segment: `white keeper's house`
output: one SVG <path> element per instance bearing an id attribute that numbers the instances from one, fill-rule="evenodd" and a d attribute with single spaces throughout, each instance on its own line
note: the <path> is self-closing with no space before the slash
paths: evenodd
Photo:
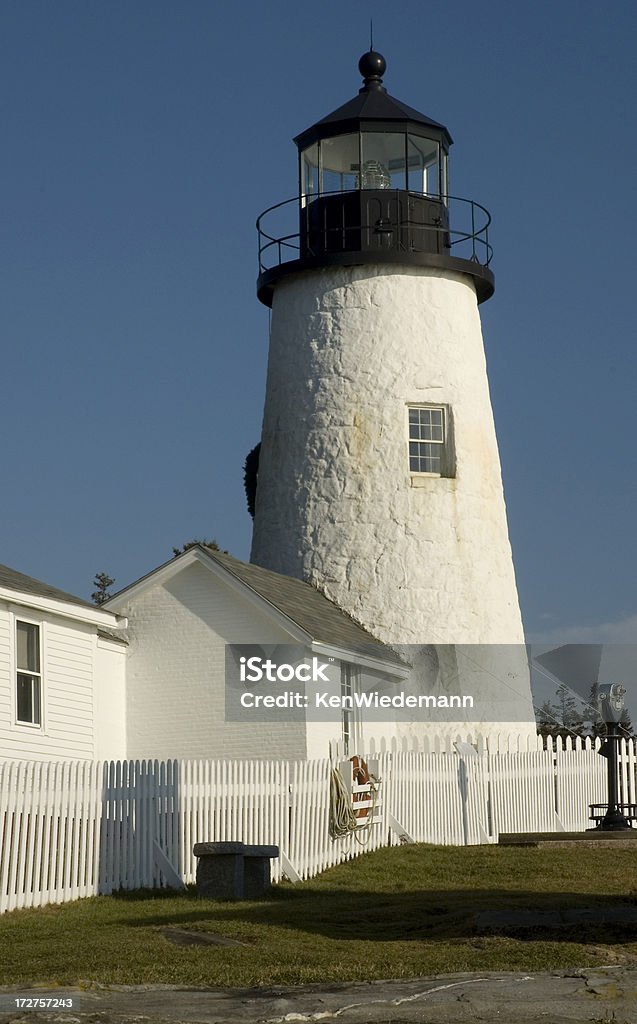
<path id="1" fill-rule="evenodd" d="M 328 756 L 331 742 L 340 741 L 352 752 L 366 746 L 369 740 L 397 734 L 392 723 L 371 723 L 359 710 L 343 713 L 338 708 L 313 721 L 304 715 L 265 722 L 247 712 L 237 721 L 225 720 L 226 646 L 244 645 L 265 651 L 292 647 L 328 665 L 330 693 L 338 694 L 368 689 L 392 693 L 408 673 L 404 661 L 391 648 L 376 639 L 311 586 L 197 545 L 144 576 L 99 608 L 6 567 L 0 567 L 0 759 L 311 758 Z"/>
<path id="2" fill-rule="evenodd" d="M 122 617 L 5 566 L 0 566 L 0 759 L 38 759 L 59 760 L 121 757 L 119 741 L 125 710 L 126 645 L 121 638 Z"/>

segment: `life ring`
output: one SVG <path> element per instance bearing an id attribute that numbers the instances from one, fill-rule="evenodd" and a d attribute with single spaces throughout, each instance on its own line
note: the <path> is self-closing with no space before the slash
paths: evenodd
<path id="1" fill-rule="evenodd" d="M 371 778 L 367 764 L 362 757 L 355 755 L 349 759 L 352 764 L 352 775 L 354 784 L 361 786 L 367 785 L 371 782 Z M 354 805 L 353 810 L 355 817 L 365 819 L 369 816 L 370 806 L 356 808 L 356 803 L 362 801 L 369 801 L 372 792 L 368 793 L 352 793 L 352 800 Z"/>

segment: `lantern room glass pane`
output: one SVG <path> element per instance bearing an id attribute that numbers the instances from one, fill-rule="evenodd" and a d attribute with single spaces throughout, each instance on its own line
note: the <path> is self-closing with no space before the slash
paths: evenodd
<path id="1" fill-rule="evenodd" d="M 315 195 L 318 193 L 319 173 L 319 167 L 318 144 L 314 144 L 302 152 L 301 162 L 302 176 L 302 195 Z"/>
<path id="2" fill-rule="evenodd" d="M 408 135 L 408 190 L 438 197 L 440 193 L 440 177 L 439 144 L 435 141 L 417 136 Z"/>
<path id="3" fill-rule="evenodd" d="M 348 191 L 356 189 L 360 158 L 359 151 L 359 136 L 357 132 L 320 141 L 320 158 L 321 176 L 320 192 Z"/>
<path id="4" fill-rule="evenodd" d="M 363 189 L 405 189 L 406 185 L 406 136 L 402 133 L 364 132 L 362 136 L 362 170 L 359 187 Z"/>

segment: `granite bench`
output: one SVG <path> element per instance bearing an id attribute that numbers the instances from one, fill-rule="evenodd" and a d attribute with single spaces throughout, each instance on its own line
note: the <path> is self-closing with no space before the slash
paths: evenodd
<path id="1" fill-rule="evenodd" d="M 196 888 L 198 897 L 221 900 L 253 899 L 264 896 L 271 887 L 270 860 L 279 856 L 279 848 L 275 845 L 252 845 L 239 842 L 212 842 L 194 844 L 193 853 L 198 859 L 196 878 Z"/>

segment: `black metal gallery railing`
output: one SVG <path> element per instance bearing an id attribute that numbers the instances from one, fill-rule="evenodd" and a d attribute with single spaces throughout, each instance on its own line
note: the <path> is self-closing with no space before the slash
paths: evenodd
<path id="1" fill-rule="evenodd" d="M 361 202 L 357 213 L 351 214 L 356 205 L 349 201 L 357 196 L 365 197 L 365 193 L 324 193 L 319 196 L 296 197 L 272 206 L 261 214 L 257 221 L 259 265 L 260 273 L 302 258 L 320 257 L 330 253 L 375 249 L 409 253 L 438 253 L 470 261 L 482 267 L 489 267 L 493 253 L 488 232 L 492 217 L 484 207 L 472 200 L 449 196 L 442 200 L 416 193 L 387 190 L 383 198 L 389 203 L 392 214 L 388 217 L 377 218 L 367 212 L 371 207 Z M 348 216 L 342 222 L 333 215 L 342 205 Z M 428 204 L 436 215 L 423 217 L 423 203 Z M 375 235 L 375 241 L 371 247 L 364 240 Z"/>

